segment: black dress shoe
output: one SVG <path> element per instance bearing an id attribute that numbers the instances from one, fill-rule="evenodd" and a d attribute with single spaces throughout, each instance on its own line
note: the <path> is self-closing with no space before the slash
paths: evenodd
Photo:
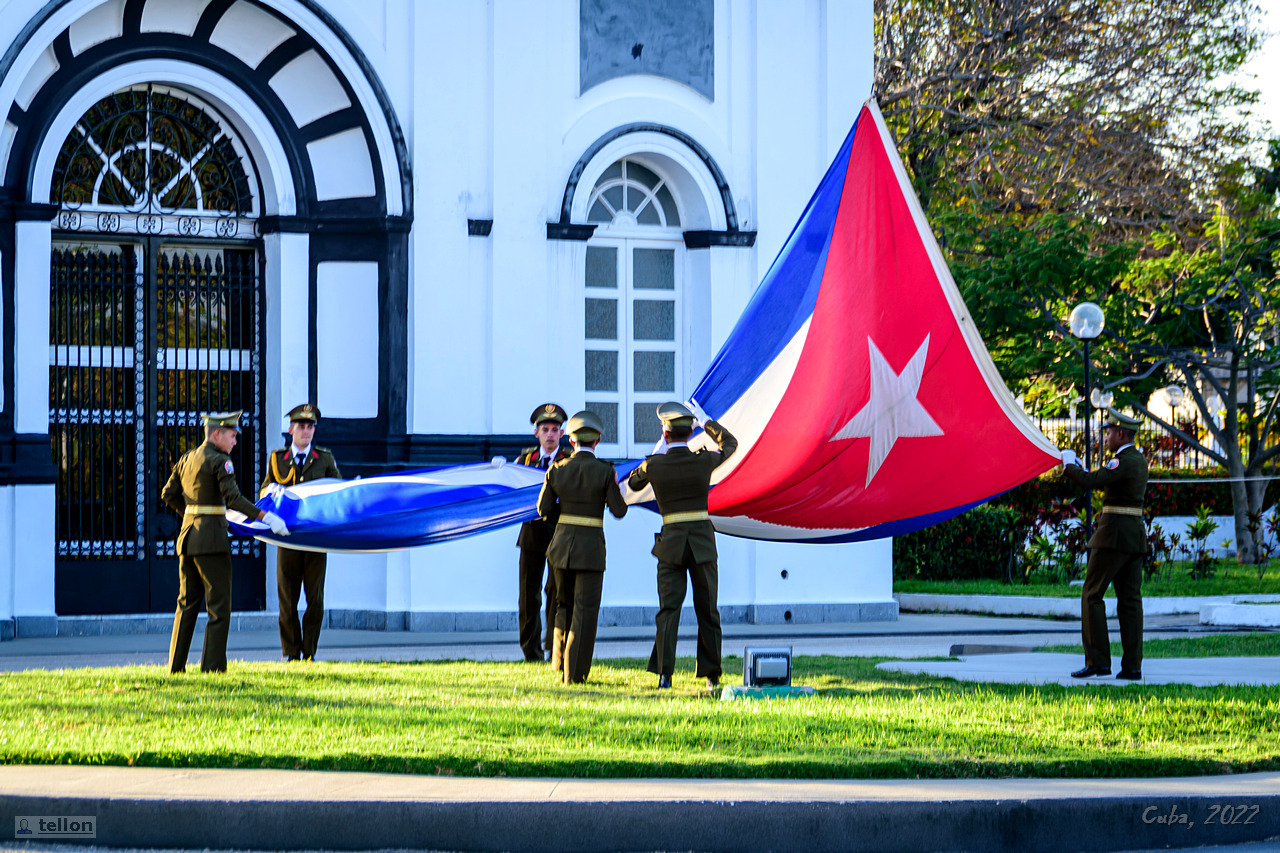
<path id="1" fill-rule="evenodd" d="M 1142 680 L 1142 674 L 1141 670 L 1128 670 L 1122 669 L 1116 674 L 1116 678 L 1119 679 L 1134 681 L 1138 681 Z"/>
<path id="2" fill-rule="evenodd" d="M 658 689 L 670 689 L 672 686 L 671 676 L 667 675 L 659 675 L 658 684 Z"/>
<path id="3" fill-rule="evenodd" d="M 719 687 L 719 682 L 718 677 L 711 676 L 706 678 L 706 685 L 709 690 L 713 690 Z"/>
<path id="4" fill-rule="evenodd" d="M 1111 674 L 1111 670 L 1109 667 L 1087 666 L 1070 674 L 1074 678 L 1084 678 L 1096 676 L 1106 676 Z"/>

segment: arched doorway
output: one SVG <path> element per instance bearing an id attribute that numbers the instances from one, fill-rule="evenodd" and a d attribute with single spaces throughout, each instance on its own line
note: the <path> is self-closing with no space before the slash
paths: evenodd
<path id="1" fill-rule="evenodd" d="M 88 614 L 168 611 L 175 599 L 174 544 L 179 522 L 158 499 L 174 460 L 203 440 L 201 412 L 243 409 L 244 434 L 233 456 L 241 491 L 254 496 L 261 477 L 259 453 L 263 424 L 265 318 L 261 246 L 256 233 L 261 191 L 251 157 L 226 118 L 193 94 L 173 87 L 145 84 L 119 90 L 93 104 L 64 139 L 54 169 L 49 199 L 59 207 L 53 230 L 50 290 L 50 379 L 49 428 L 56 473 L 56 603 L 59 614 Z M 261 610 L 264 604 L 263 545 L 253 540 L 232 541 L 234 610 Z"/>

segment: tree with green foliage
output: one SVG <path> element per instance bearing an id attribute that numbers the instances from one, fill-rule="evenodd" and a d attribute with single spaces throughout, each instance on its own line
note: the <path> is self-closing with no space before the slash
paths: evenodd
<path id="1" fill-rule="evenodd" d="M 1206 218 L 1196 200 L 1204 187 L 1215 185 L 1220 163 L 1238 160 L 1250 140 L 1246 113 L 1258 94 L 1227 81 L 1260 43 L 1250 0 L 902 0 L 875 0 L 876 56 L 875 95 L 913 177 L 915 187 L 930 215 L 943 208 L 1023 218 L 1054 212 L 1082 216 L 1100 224 L 1113 240 L 1163 227 L 1185 236 Z"/>
<path id="2" fill-rule="evenodd" d="M 1280 185 L 1280 141 L 1273 143 L 1270 169 L 1248 167 L 1248 110 L 1258 95 L 1230 81 L 1260 42 L 1253 0 L 977 0 L 876 0 L 876 96 L 935 230 L 939 232 L 958 284 L 1002 374 L 1033 410 L 1052 415 L 1071 410 L 1083 385 L 1080 344 L 1066 329 L 1066 316 L 1075 304 L 1092 299 L 1106 310 L 1108 329 L 1092 350 L 1100 373 L 1119 398 L 1226 468 L 1233 482 L 1238 556 L 1243 563 L 1259 558 L 1247 518 L 1260 510 L 1264 484 L 1256 479 L 1276 459 L 1277 399 L 1277 288 L 1276 198 Z M 1145 407 L 1151 392 L 1174 381 L 1186 386 L 1208 429 L 1204 436 L 1179 429 Z"/>

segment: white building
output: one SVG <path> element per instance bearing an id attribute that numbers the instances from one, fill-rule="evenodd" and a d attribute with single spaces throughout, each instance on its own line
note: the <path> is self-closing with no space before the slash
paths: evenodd
<path id="1" fill-rule="evenodd" d="M 237 458 L 244 489 L 259 483 L 266 449 L 279 445 L 285 411 L 309 399 L 322 409 L 318 442 L 333 449 L 346 475 L 506 456 L 530 444 L 529 411 L 553 399 L 570 410 L 590 406 L 610 423 L 604 456 L 635 457 L 651 444 L 662 399 L 684 399 L 726 336 L 869 95 L 873 46 L 870 0 L 9 0 L 0 16 L 0 636 L 40 635 L 60 631 L 58 616 L 151 613 L 166 630 L 176 593 L 175 520 L 157 497 L 176 454 L 199 440 L 198 413 L 243 407 L 249 414 Z M 515 628 L 517 554 L 514 529 L 414 551 L 330 558 L 327 599 L 332 624 L 393 629 Z M 888 541 L 842 546 L 777 545 L 721 537 L 720 601 L 726 621 L 895 619 Z M 605 528 L 610 552 L 602 624 L 646 624 L 657 607 L 653 558 L 648 553 L 659 518 L 641 510 Z M 236 611 L 274 609 L 274 549 L 237 540 Z M 137 630 L 138 620 L 61 621 L 61 630 Z"/>

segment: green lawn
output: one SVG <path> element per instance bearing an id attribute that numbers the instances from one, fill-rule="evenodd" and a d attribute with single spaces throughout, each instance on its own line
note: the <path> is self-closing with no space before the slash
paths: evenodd
<path id="1" fill-rule="evenodd" d="M 1217 569 L 1214 577 L 1193 579 L 1189 576 L 1190 566 L 1184 562 L 1167 564 L 1154 576 L 1143 580 L 1143 596 L 1189 596 L 1243 594 L 1280 594 L 1280 559 L 1272 559 L 1266 567 L 1262 579 L 1258 578 L 1258 566 L 1239 566 L 1232 561 L 1224 561 Z M 1079 597 L 1081 588 L 1064 583 L 1007 584 L 995 579 L 948 581 L 902 580 L 894 579 L 894 592 L 920 593 L 1007 595 L 1023 595 L 1047 597 Z M 1113 597 L 1113 592 L 1108 590 L 1107 596 Z"/>
<path id="2" fill-rule="evenodd" d="M 681 661 L 675 690 L 658 692 L 640 660 L 597 661 L 589 686 L 558 686 L 546 665 L 462 662 L 407 664 L 234 664 L 226 676 L 165 676 L 159 667 L 25 672 L 0 676 L 0 761 L 7 763 L 65 763 L 200 767 L 272 767 L 497 776 L 861 778 L 1174 775 L 1280 770 L 1280 688 L 1092 685 L 1081 687 L 975 684 L 875 670 L 873 658 L 801 657 L 795 661 L 795 682 L 818 688 L 814 698 L 723 703 L 698 692 L 689 660 Z M 727 672 L 742 664 L 729 658 Z"/>

